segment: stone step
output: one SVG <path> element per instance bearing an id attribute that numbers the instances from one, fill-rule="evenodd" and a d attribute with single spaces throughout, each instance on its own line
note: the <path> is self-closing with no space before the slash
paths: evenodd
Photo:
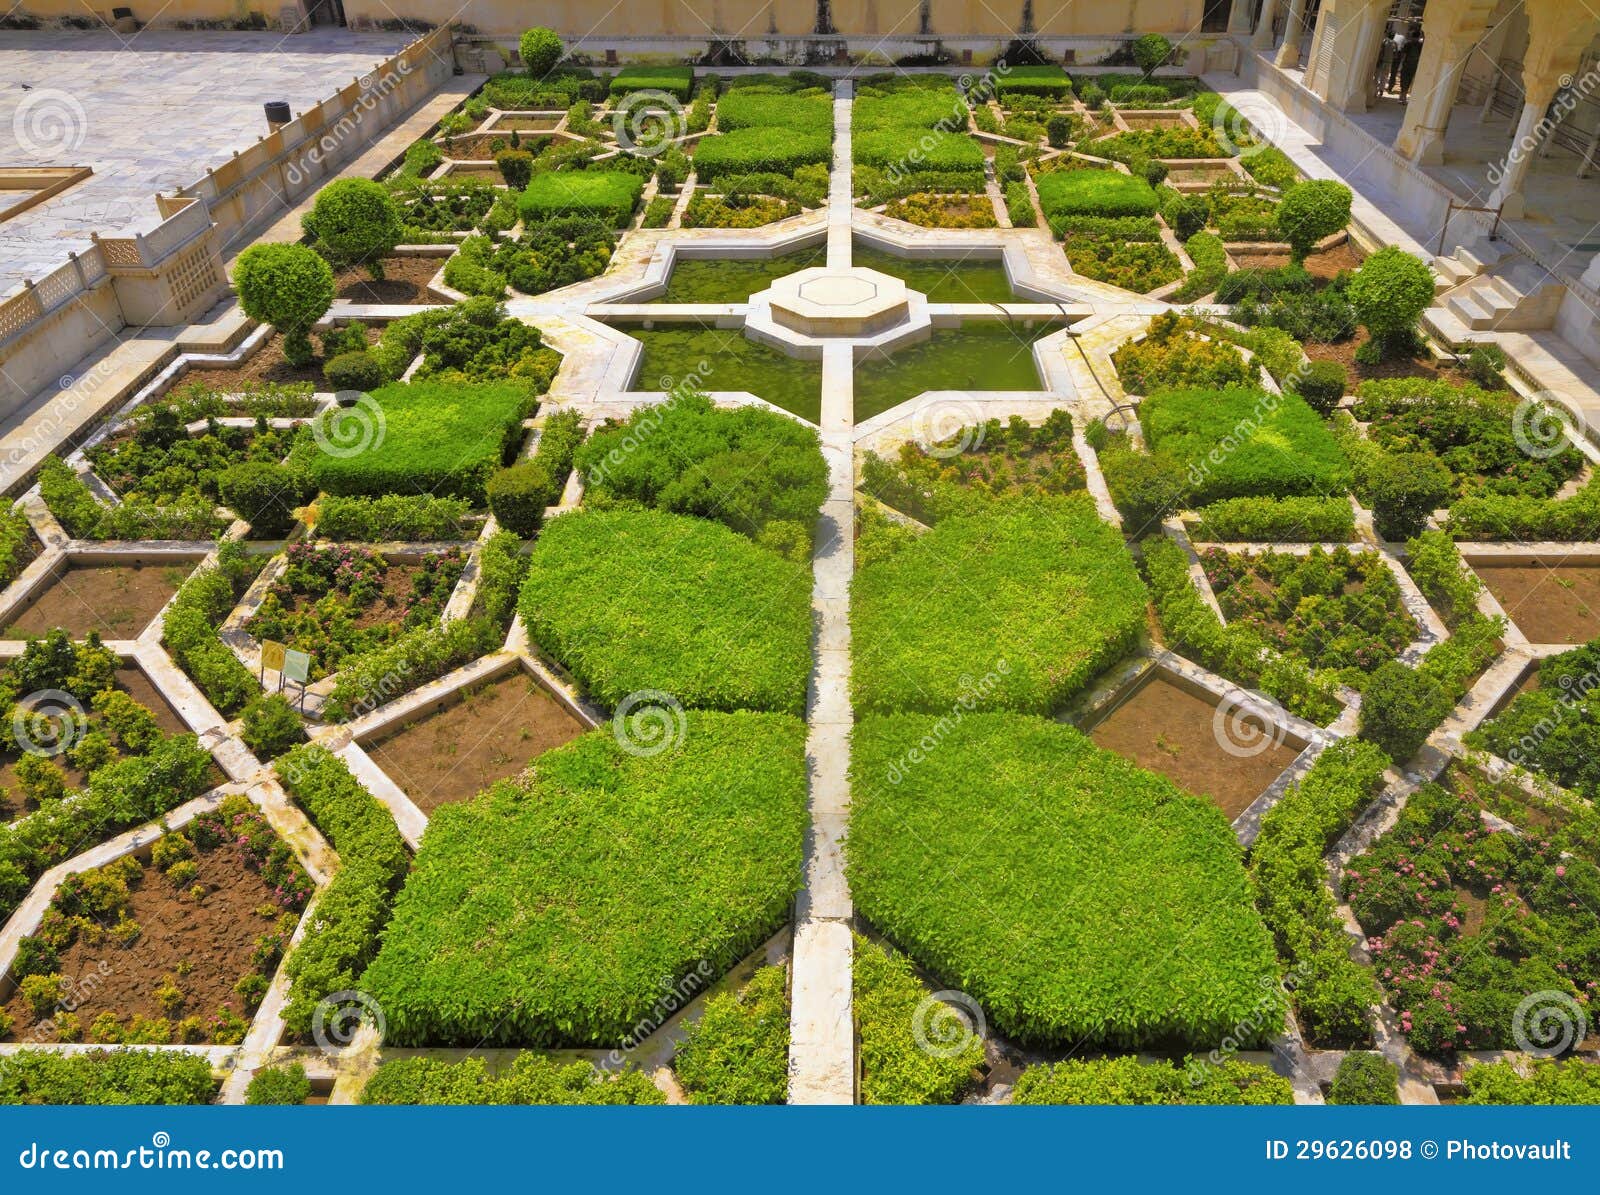
<path id="1" fill-rule="evenodd" d="M 1476 294 L 1456 294 L 1448 297 L 1445 307 L 1471 330 L 1488 330 L 1494 325 L 1495 314 L 1480 302 Z"/>

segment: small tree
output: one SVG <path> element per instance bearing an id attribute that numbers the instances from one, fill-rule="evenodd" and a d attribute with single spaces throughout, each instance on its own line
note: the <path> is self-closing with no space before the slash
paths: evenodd
<path id="1" fill-rule="evenodd" d="M 1352 192 L 1348 186 L 1332 180 L 1313 180 L 1293 186 L 1283 196 L 1278 206 L 1276 220 L 1279 233 L 1291 246 L 1291 260 L 1300 265 L 1320 240 L 1346 227 L 1351 217 Z"/>
<path id="2" fill-rule="evenodd" d="M 1448 712 L 1448 699 L 1436 679 L 1397 661 L 1388 661 L 1374 671 L 1363 690 L 1359 716 L 1359 737 L 1374 743 L 1398 763 L 1404 764 L 1420 749 L 1430 732 Z"/>
<path id="3" fill-rule="evenodd" d="M 1417 258 L 1396 247 L 1386 247 L 1368 257 L 1355 272 L 1347 289 L 1347 296 L 1360 323 L 1366 327 L 1371 337 L 1371 352 L 1365 344 L 1360 352 L 1368 359 L 1380 359 L 1413 351 L 1415 343 L 1415 324 L 1434 296 L 1434 278 L 1428 267 Z"/>
<path id="4" fill-rule="evenodd" d="M 1132 54 L 1135 62 L 1146 77 L 1152 75 L 1156 69 L 1166 64 L 1170 58 L 1173 50 L 1172 43 L 1163 35 L 1153 33 L 1141 36 L 1132 43 Z"/>
<path id="5" fill-rule="evenodd" d="M 374 279 L 383 279 L 382 258 L 392 252 L 403 236 L 404 224 L 398 205 L 385 187 L 370 179 L 351 178 L 336 181 L 319 191 L 312 210 L 301 220 L 305 231 L 315 239 L 317 249 L 336 265 L 358 264 L 366 267 Z"/>
<path id="6" fill-rule="evenodd" d="M 238 258 L 233 271 L 233 281 L 244 312 L 252 318 L 272 325 L 283 336 L 285 357 L 292 365 L 306 365 L 314 356 L 308 332 L 330 307 L 335 294 L 334 277 L 328 262 L 313 249 L 299 244 L 259 244 L 246 249 Z"/>
<path id="7" fill-rule="evenodd" d="M 529 75 L 543 78 L 551 72 L 563 56 L 564 47 L 558 35 L 548 27 L 535 27 L 522 32 L 519 41 L 519 54 Z"/>
<path id="8" fill-rule="evenodd" d="M 1450 500 L 1454 486 L 1454 478 L 1446 466 L 1430 452 L 1401 452 L 1378 454 L 1367 469 L 1366 486 L 1377 533 L 1388 542 L 1403 542 L 1424 531 L 1427 517 Z"/>

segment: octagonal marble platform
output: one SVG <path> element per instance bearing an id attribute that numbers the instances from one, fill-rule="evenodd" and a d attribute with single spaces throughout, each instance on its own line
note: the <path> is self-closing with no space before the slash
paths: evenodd
<path id="1" fill-rule="evenodd" d="M 816 337 L 831 336 L 854 337 L 871 336 L 909 319 L 908 289 L 902 280 L 867 268 L 811 267 L 775 280 L 768 292 L 773 321 L 800 334 Z"/>

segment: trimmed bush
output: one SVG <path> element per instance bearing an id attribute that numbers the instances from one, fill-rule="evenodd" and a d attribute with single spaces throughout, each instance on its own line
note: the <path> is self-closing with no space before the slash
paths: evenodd
<path id="1" fill-rule="evenodd" d="M 42 1050 L 24 1050 L 0 1056 L 0 1105 L 204 1105 L 213 1101 L 220 1085 L 206 1057 L 185 1053 L 124 1050 L 105 1050 L 71 1055 Z"/>
<path id="2" fill-rule="evenodd" d="M 785 128 L 832 137 L 833 102 L 827 94 L 772 94 L 750 89 L 731 90 L 717 103 L 716 118 L 718 131 L 724 133 L 746 128 Z"/>
<path id="3" fill-rule="evenodd" d="M 1363 690 L 1360 712 L 1360 737 L 1377 745 L 1398 762 L 1403 763 L 1416 754 L 1432 730 L 1449 711 L 1450 700 L 1437 681 L 1424 672 L 1396 661 L 1389 661 L 1375 670 Z"/>
<path id="4" fill-rule="evenodd" d="M 862 718 L 853 734 L 851 833 L 845 845 L 852 896 L 859 912 L 941 981 L 962 988 L 981 1004 L 993 1029 L 1029 1047 L 1134 1048 L 1147 1044 L 1213 1043 L 1226 1034 L 1263 1042 L 1281 1025 L 1281 1008 L 1272 1006 L 1278 972 L 1269 937 L 1254 909 L 1237 841 L 1218 808 L 1106 751 L 1073 727 L 1042 717 L 965 711 Z"/>
<path id="5" fill-rule="evenodd" d="M 515 190 L 520 191 L 526 188 L 531 180 L 534 161 L 533 155 L 527 151 L 516 149 L 506 149 L 494 154 L 495 164 L 508 186 Z"/>
<path id="6" fill-rule="evenodd" d="M 386 187 L 370 178 L 343 178 L 330 183 L 319 192 L 310 211 L 302 219 L 303 230 L 314 239 L 315 247 L 335 265 L 362 265 L 378 280 L 383 277 L 382 259 L 400 243 L 404 228 L 400 210 L 394 198 Z"/>
<path id="7" fill-rule="evenodd" d="M 241 545 L 231 541 L 220 546 L 217 565 L 198 569 L 185 581 L 169 605 L 163 620 L 163 642 L 183 670 L 193 679 L 219 713 L 231 718 L 260 690 L 257 678 L 217 637 L 216 629 L 226 618 L 260 565 L 245 558 Z"/>
<path id="8" fill-rule="evenodd" d="M 244 463 L 229 467 L 218 477 L 218 486 L 223 502 L 250 525 L 253 537 L 265 539 L 281 538 L 292 529 L 296 521 L 295 510 L 309 501 L 315 495 L 316 489 L 310 478 L 301 468 L 261 463 Z"/>
<path id="9" fill-rule="evenodd" d="M 500 470 L 489 479 L 486 488 L 487 501 L 499 524 L 522 538 L 532 538 L 542 525 L 546 507 L 552 504 L 552 495 L 559 499 L 559 489 L 547 466 L 533 459 L 521 459 L 511 466 Z"/>
<path id="10" fill-rule="evenodd" d="M 1169 390 L 1153 395 L 1140 405 L 1140 424 L 1153 451 L 1171 456 L 1190 475 L 1195 503 L 1202 504 L 1226 497 L 1259 496 L 1283 497 L 1307 494 L 1326 496 L 1348 490 L 1351 472 L 1341 449 L 1321 419 L 1299 397 L 1240 388 L 1224 390 Z"/>
<path id="11" fill-rule="evenodd" d="M 542 79 L 551 72 L 564 54 L 564 46 L 558 34 L 546 27 L 533 27 L 522 32 L 519 38 L 519 56 L 527 73 L 537 79 Z"/>
<path id="12" fill-rule="evenodd" d="M 1304 496 L 1276 499 L 1251 497 L 1220 500 L 1202 508 L 1191 537 L 1197 541 L 1278 542 L 1346 542 L 1354 538 L 1354 511 L 1349 501 L 1341 497 L 1327 498 Z"/>
<path id="13" fill-rule="evenodd" d="M 811 571 L 807 566 L 787 561 L 714 522 L 657 511 L 629 509 L 570 513 L 546 524 L 532 552 L 518 608 L 531 637 L 572 673 L 581 687 L 603 705 L 613 707 L 645 688 L 669 693 L 686 707 L 802 712 L 811 664 Z"/>
<path id="14" fill-rule="evenodd" d="M 852 583 L 853 695 L 857 710 L 883 712 L 905 709 L 945 712 L 970 699 L 973 685 L 982 683 L 984 706 L 1047 715 L 1133 647 L 1142 624 L 1146 595 L 1119 534 L 1101 520 L 1086 495 L 995 502 L 979 512 L 943 518 L 934 529 L 890 557 L 858 569 Z M 953 569 L 964 579 L 960 586 L 949 584 Z"/>
<path id="15" fill-rule="evenodd" d="M 586 1062 L 561 1063 L 539 1054 L 519 1054 L 510 1067 L 493 1075 L 484 1059 L 472 1058 L 455 1064 L 432 1058 L 395 1059 L 381 1064 L 362 1092 L 360 1103 L 367 1105 L 660 1105 L 667 1099 L 640 1070 L 630 1069 L 605 1074 Z"/>
<path id="16" fill-rule="evenodd" d="M 954 172 L 983 170 L 985 158 L 981 145 L 964 132 L 944 129 L 923 129 L 911 127 L 893 127 L 852 135 L 852 157 L 856 164 L 884 169 L 894 175 L 916 172 Z"/>
<path id="17" fill-rule="evenodd" d="M 1292 186 L 1283 196 L 1277 207 L 1276 222 L 1279 234 L 1290 244 L 1292 263 L 1300 264 L 1321 239 L 1341 230 L 1350 222 L 1352 190 L 1343 183 L 1330 180 L 1312 180 Z"/>
<path id="18" fill-rule="evenodd" d="M 1040 205 L 1047 220 L 1053 227 L 1056 217 L 1075 215 L 1106 216 L 1152 216 L 1159 206 L 1155 190 L 1143 179 L 1109 170 L 1072 170 L 1040 174 L 1035 179 Z"/>
<path id="19" fill-rule="evenodd" d="M 521 422 L 531 414 L 536 404 L 525 386 L 514 382 L 476 385 L 444 382 L 396 383 L 370 392 L 370 400 L 351 408 L 335 408 L 318 417 L 313 439 L 296 450 L 291 460 L 306 470 L 320 491 L 341 496 L 429 493 L 483 503 L 486 480 L 522 439 Z"/>
<path id="20" fill-rule="evenodd" d="M 1285 190 L 1299 181 L 1299 172 L 1286 153 L 1275 147 L 1261 147 L 1241 155 L 1241 163 L 1247 172 L 1263 185 Z"/>
<path id="21" fill-rule="evenodd" d="M 590 499 L 628 500 L 670 511 L 714 519 L 754 539 L 773 521 L 812 524 L 827 493 L 827 471 L 817 431 L 776 412 L 752 407 L 719 410 L 704 394 L 691 394 L 635 410 L 624 423 L 598 431 L 575 455 L 576 466 L 586 479 Z"/>
<path id="22" fill-rule="evenodd" d="M 697 144 L 693 156 L 694 167 L 700 183 L 713 182 L 724 176 L 769 173 L 792 175 L 802 166 L 829 163 L 832 156 L 831 137 L 825 133 L 810 132 L 800 129 L 758 127 L 741 129 L 704 138 Z"/>
<path id="23" fill-rule="evenodd" d="M 649 90 L 664 91 L 683 103 L 689 102 L 693 88 L 694 70 L 689 66 L 651 65 L 638 65 L 623 67 L 610 81 L 609 91 L 612 96 L 622 96 L 634 91 Z"/>
<path id="24" fill-rule="evenodd" d="M 1229 1058 L 1219 1063 L 1187 1058 L 1183 1064 L 1126 1057 L 1032 1065 L 1018 1079 L 1011 1102 L 1016 1105 L 1286 1105 L 1295 1103 L 1292 1084 L 1266 1067 Z"/>
<path id="25" fill-rule="evenodd" d="M 341 670 L 324 704 L 322 717 L 329 722 L 343 722 L 376 708 L 501 646 L 503 639 L 502 628 L 482 618 L 456 620 L 439 627 L 418 627 L 386 646 L 361 656 Z"/>
<path id="26" fill-rule="evenodd" d="M 1379 1054 L 1364 1051 L 1348 1053 L 1340 1062 L 1326 1101 L 1331 1105 L 1398 1105 L 1400 1101 L 1398 1091 L 1398 1068 Z"/>
<path id="27" fill-rule="evenodd" d="M 1144 337 L 1127 341 L 1112 354 L 1112 361 L 1126 392 L 1142 396 L 1173 388 L 1207 388 L 1242 387 L 1259 381 L 1261 367 L 1224 340 L 1205 338 L 1196 322 L 1171 310 L 1153 318 Z"/>
<path id="28" fill-rule="evenodd" d="M 466 499 L 425 495 L 385 495 L 377 497 L 326 497 L 317 503 L 315 531 L 318 535 L 329 540 L 354 543 L 415 542 L 459 540 L 470 536 L 465 523 L 471 508 Z"/>
<path id="29" fill-rule="evenodd" d="M 1325 417 L 1331 414 L 1342 399 L 1348 387 L 1348 374 L 1342 363 L 1331 361 L 1311 361 L 1293 380 L 1293 391 L 1300 397 L 1318 414 Z"/>
<path id="30" fill-rule="evenodd" d="M 1365 464 L 1363 470 L 1366 495 L 1373 513 L 1375 530 L 1384 539 L 1396 542 L 1407 540 L 1423 532 L 1429 515 L 1449 502 L 1454 480 L 1447 467 L 1434 454 L 1423 452 L 1397 452 L 1378 455 Z"/>
<path id="31" fill-rule="evenodd" d="M 366 348 L 337 354 L 326 362 L 323 369 L 324 379 L 333 391 L 368 391 L 382 385 L 386 379 L 384 370 L 380 362 Z"/>
<path id="32" fill-rule="evenodd" d="M 854 939 L 852 962 L 853 1011 L 860 1033 L 861 1103 L 871 1105 L 922 1105 L 955 1103 L 971 1085 L 984 1059 L 984 1040 L 967 1022 L 963 1011 L 930 1007 L 932 997 L 907 958 L 857 935 Z M 929 1049 L 916 1038 L 919 1028 L 941 1049 Z M 951 1040 L 947 1045 L 943 1031 L 948 1029 Z"/>
<path id="33" fill-rule="evenodd" d="M 1137 37 L 1131 45 L 1131 53 L 1135 63 L 1146 77 L 1151 76 L 1158 69 L 1170 60 L 1173 50 L 1172 43 L 1164 36 L 1155 32 Z"/>
<path id="34" fill-rule="evenodd" d="M 249 317 L 272 325 L 283 337 L 284 355 L 291 365 L 306 365 L 314 358 L 308 332 L 331 306 L 335 292 L 334 275 L 327 261 L 312 248 L 297 244 L 255 244 L 244 250 L 233 265 L 233 282 L 243 310 Z"/>
<path id="35" fill-rule="evenodd" d="M 252 1077 L 246 1091 L 245 1104 L 254 1106 L 271 1105 L 303 1105 L 310 1096 L 312 1088 L 302 1063 L 294 1063 L 280 1067 L 267 1067 L 257 1071 Z"/>
<path id="36" fill-rule="evenodd" d="M 610 226 L 620 228 L 628 223 L 637 205 L 645 182 L 638 174 L 600 170 L 548 172 L 536 175 L 518 199 L 519 209 L 525 222 L 533 225 L 564 216 L 588 216 L 605 220 Z"/>
<path id="37" fill-rule="evenodd" d="M 1361 324 L 1367 328 L 1378 356 L 1390 356 L 1409 347 L 1414 341 L 1416 322 L 1434 297 L 1434 278 L 1428 267 L 1415 257 L 1398 248 L 1390 246 L 1379 250 L 1361 263 L 1348 284 L 1348 297 Z"/>
<path id="38" fill-rule="evenodd" d="M 1467 1092 L 1459 1102 L 1464 1105 L 1600 1105 L 1600 1066 L 1576 1058 L 1559 1062 L 1545 1057 L 1531 1060 L 1529 1074 L 1522 1073 L 1518 1062 L 1509 1061 L 1477 1064 L 1467 1068 L 1462 1077 Z"/>
<path id="39" fill-rule="evenodd" d="M 693 713 L 678 723 L 670 747 L 642 755 L 609 725 L 541 756 L 537 771 L 498 784 L 478 800 L 437 810 L 376 959 L 362 981 L 386 1013 L 389 1040 L 401 1044 L 628 1046 L 659 1011 L 664 981 L 685 1000 L 708 985 L 785 921 L 803 871 L 802 844 L 807 821 L 803 723 L 785 715 Z"/>
<path id="40" fill-rule="evenodd" d="M 1007 65 L 1002 73 L 997 71 L 994 81 L 995 93 L 1004 101 L 1006 96 L 1029 95 L 1043 96 L 1063 101 L 1071 98 L 1072 84 L 1066 72 L 1057 65 Z"/>
<path id="41" fill-rule="evenodd" d="M 780 965 L 759 968 L 741 991 L 716 994 L 706 1001 L 700 1019 L 689 1026 L 673 1060 L 674 1071 L 695 1105 L 781 1105 L 787 1102 L 790 1009 L 787 971 Z"/>
<path id="42" fill-rule="evenodd" d="M 305 740 L 305 731 L 298 715 L 287 699 L 280 693 L 258 695 L 245 708 L 242 715 L 241 739 L 259 758 L 269 760 L 278 756 Z"/>

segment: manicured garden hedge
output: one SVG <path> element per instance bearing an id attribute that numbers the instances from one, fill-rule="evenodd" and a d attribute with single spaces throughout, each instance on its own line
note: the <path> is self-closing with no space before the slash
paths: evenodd
<path id="1" fill-rule="evenodd" d="M 536 772 L 497 785 L 478 800 L 437 810 L 378 953 L 362 982 L 386 1013 L 389 1040 L 397 1044 L 624 1046 L 696 994 L 783 923 L 801 879 L 806 812 L 805 726 L 797 719 L 778 715 L 687 713 L 672 744 L 652 755 L 637 754 L 609 725 L 542 756 Z M 675 1001 L 662 1013 L 664 993 Z"/>
<path id="2" fill-rule="evenodd" d="M 851 889 L 858 911 L 940 980 L 978 1000 L 993 1029 L 1031 1047 L 1134 1048 L 1149 1044 L 1211 1046 L 1232 1033 L 1245 1045 L 1268 1039 L 1282 1023 L 1272 996 L 1278 972 L 1270 938 L 1255 911 L 1237 840 L 1218 808 L 1096 746 L 1076 728 L 1043 718 L 958 710 L 953 713 L 862 718 L 853 733 L 851 831 L 846 848 Z"/>
<path id="3" fill-rule="evenodd" d="M 717 104 L 716 119 L 719 132 L 725 133 L 744 128 L 785 128 L 831 136 L 833 113 L 832 103 L 826 95 L 805 95 L 771 94 L 752 89 L 736 89 L 723 96 Z"/>
<path id="4" fill-rule="evenodd" d="M 755 127 L 741 129 L 704 138 L 696 146 L 693 158 L 696 173 L 701 182 L 710 182 L 726 175 L 742 175 L 765 172 L 791 175 L 802 166 L 828 163 L 832 156 L 831 135 L 803 129 Z"/>
<path id="5" fill-rule="evenodd" d="M 682 102 L 689 102 L 692 93 L 695 71 L 689 66 L 651 65 L 625 66 L 610 80 L 608 90 L 613 97 L 620 97 L 630 92 L 645 90 L 657 90 L 666 92 Z"/>
<path id="6" fill-rule="evenodd" d="M 360 1102 L 365 1105 L 662 1105 L 666 1098 L 641 1071 L 630 1069 L 613 1074 L 604 1074 L 585 1061 L 562 1063 L 540 1054 L 522 1053 L 505 1069 L 494 1073 L 481 1057 L 454 1063 L 432 1058 L 397 1059 L 382 1063 L 362 1091 Z"/>
<path id="7" fill-rule="evenodd" d="M 631 693 L 652 688 L 669 693 L 685 706 L 718 709 L 761 709 L 802 714 L 811 662 L 810 567 L 781 558 L 715 522 L 655 510 L 630 510 L 573 512 L 547 523 L 532 552 L 519 606 L 530 635 L 600 703 L 613 708 Z"/>
<path id="8" fill-rule="evenodd" d="M 998 73 L 994 81 L 994 90 L 1002 100 L 1009 95 L 1040 95 L 1063 100 L 1070 99 L 1072 83 L 1067 74 L 1061 67 L 1053 65 L 1008 65 L 1003 73 Z"/>
<path id="9" fill-rule="evenodd" d="M 916 128 L 890 128 L 856 134 L 852 136 L 852 157 L 855 164 L 900 172 L 948 172 L 982 170 L 985 160 L 982 147 L 963 131 L 927 130 Z"/>
<path id="10" fill-rule="evenodd" d="M 1124 1057 L 1030 1066 L 1017 1081 L 1012 1102 L 1017 1105 L 1285 1105 L 1295 1103 L 1292 1084 L 1266 1067 L 1229 1058 L 1219 1063 L 1190 1059 L 1181 1064 Z"/>
<path id="11" fill-rule="evenodd" d="M 1075 215 L 1111 217 L 1120 216 L 1153 216 L 1158 209 L 1159 201 L 1153 188 L 1142 178 L 1110 170 L 1086 169 L 1043 173 L 1035 178 L 1041 208 L 1048 223 L 1059 217 Z"/>
<path id="12" fill-rule="evenodd" d="M 853 1011 L 859 1030 L 860 1102 L 871 1105 L 919 1105 L 955 1103 L 971 1085 L 984 1059 L 984 1040 L 964 1017 L 967 1010 L 940 1009 L 906 957 L 858 935 L 854 939 L 852 962 Z"/>
<path id="13" fill-rule="evenodd" d="M 633 173 L 591 170 L 546 172 L 535 175 L 519 199 L 519 209 L 525 222 L 534 224 L 565 216 L 592 216 L 606 221 L 614 227 L 622 227 L 627 223 L 636 207 L 644 186 L 644 179 Z"/>
<path id="14" fill-rule="evenodd" d="M 461 497 L 481 506 L 486 480 L 522 439 L 521 422 L 532 414 L 536 404 L 526 387 L 516 383 L 480 384 L 395 383 L 370 392 L 375 407 L 336 408 L 318 418 L 318 437 L 296 452 L 295 458 L 322 491 L 335 495 L 427 494 Z"/>
<path id="15" fill-rule="evenodd" d="M 1340 447 L 1321 420 L 1298 395 L 1275 395 L 1245 387 L 1222 390 L 1170 390 L 1153 395 L 1140 405 L 1140 424 L 1153 451 L 1173 458 L 1196 481 L 1192 496 L 1197 505 L 1228 497 L 1256 496 L 1333 495 L 1347 490 L 1350 483 L 1350 468 Z"/>
<path id="16" fill-rule="evenodd" d="M 442 626 L 426 626 L 411 630 L 389 644 L 362 655 L 341 670 L 323 705 L 323 719 L 330 722 L 342 722 L 370 711 L 501 646 L 504 628 L 487 618 L 475 617 L 451 621 Z"/>
<path id="17" fill-rule="evenodd" d="M 1600 794 L 1600 692 L 1594 681 L 1600 666 L 1600 640 L 1538 661 L 1538 686 L 1518 693 L 1512 701 L 1467 735 L 1468 744 L 1494 753 L 1593 800 Z"/>
<path id="18" fill-rule="evenodd" d="M 1464 1105 L 1585 1105 L 1600 1104 L 1600 1066 L 1590 1062 L 1574 1059 L 1561 1062 L 1545 1058 L 1530 1061 L 1528 1074 L 1524 1076 L 1515 1062 L 1509 1061 L 1479 1064 L 1468 1068 L 1461 1077 L 1467 1093 L 1458 1101 Z"/>
<path id="19" fill-rule="evenodd" d="M 1347 738 L 1325 749 L 1306 776 L 1267 812 L 1250 851 L 1250 868 L 1261 913 L 1275 939 L 1286 970 L 1299 976 L 1291 992 L 1300 1028 L 1310 1044 L 1323 1047 L 1347 1047 L 1371 1041 L 1371 1011 L 1380 996 L 1373 974 L 1350 957 L 1348 935 L 1326 882 L 1322 858 L 1337 839 L 1377 795 L 1388 760 L 1376 746 Z"/>
<path id="20" fill-rule="evenodd" d="M 1192 539 L 1198 541 L 1283 542 L 1344 542 L 1354 538 L 1354 509 L 1345 497 L 1326 498 L 1305 496 L 1284 498 L 1244 498 L 1226 499 L 1211 503 L 1198 511 L 1199 521 L 1193 529 Z"/>
<path id="21" fill-rule="evenodd" d="M 673 1069 L 694 1105 L 778 1105 L 787 1102 L 790 1010 L 787 970 L 780 965 L 759 968 L 742 990 L 718 993 L 705 1001 L 700 1018 L 687 1027 L 684 1040 L 673 1058 Z"/>
<path id="22" fill-rule="evenodd" d="M 965 700 L 978 700 L 985 706 L 1047 715 L 1133 646 L 1143 622 L 1146 594 L 1120 535 L 1099 518 L 1093 502 L 1083 495 L 995 502 L 980 512 L 945 518 L 932 530 L 886 558 L 858 568 L 852 584 L 853 692 L 857 710 L 883 712 L 906 709 L 946 712 Z"/>
<path id="23" fill-rule="evenodd" d="M 218 711 L 229 718 L 236 715 L 250 699 L 261 691 L 258 679 L 218 637 L 216 632 L 261 566 L 260 558 L 247 558 L 237 540 L 220 543 L 215 565 L 197 569 L 180 588 L 163 616 L 163 642 L 179 666 L 191 677 Z"/>
<path id="24" fill-rule="evenodd" d="M 206 1057 L 185 1053 L 121 1050 L 106 1050 L 68 1055 L 44 1050 L 24 1050 L 0 1056 L 0 1105 L 208 1105 L 215 1097 L 219 1084 Z"/>

